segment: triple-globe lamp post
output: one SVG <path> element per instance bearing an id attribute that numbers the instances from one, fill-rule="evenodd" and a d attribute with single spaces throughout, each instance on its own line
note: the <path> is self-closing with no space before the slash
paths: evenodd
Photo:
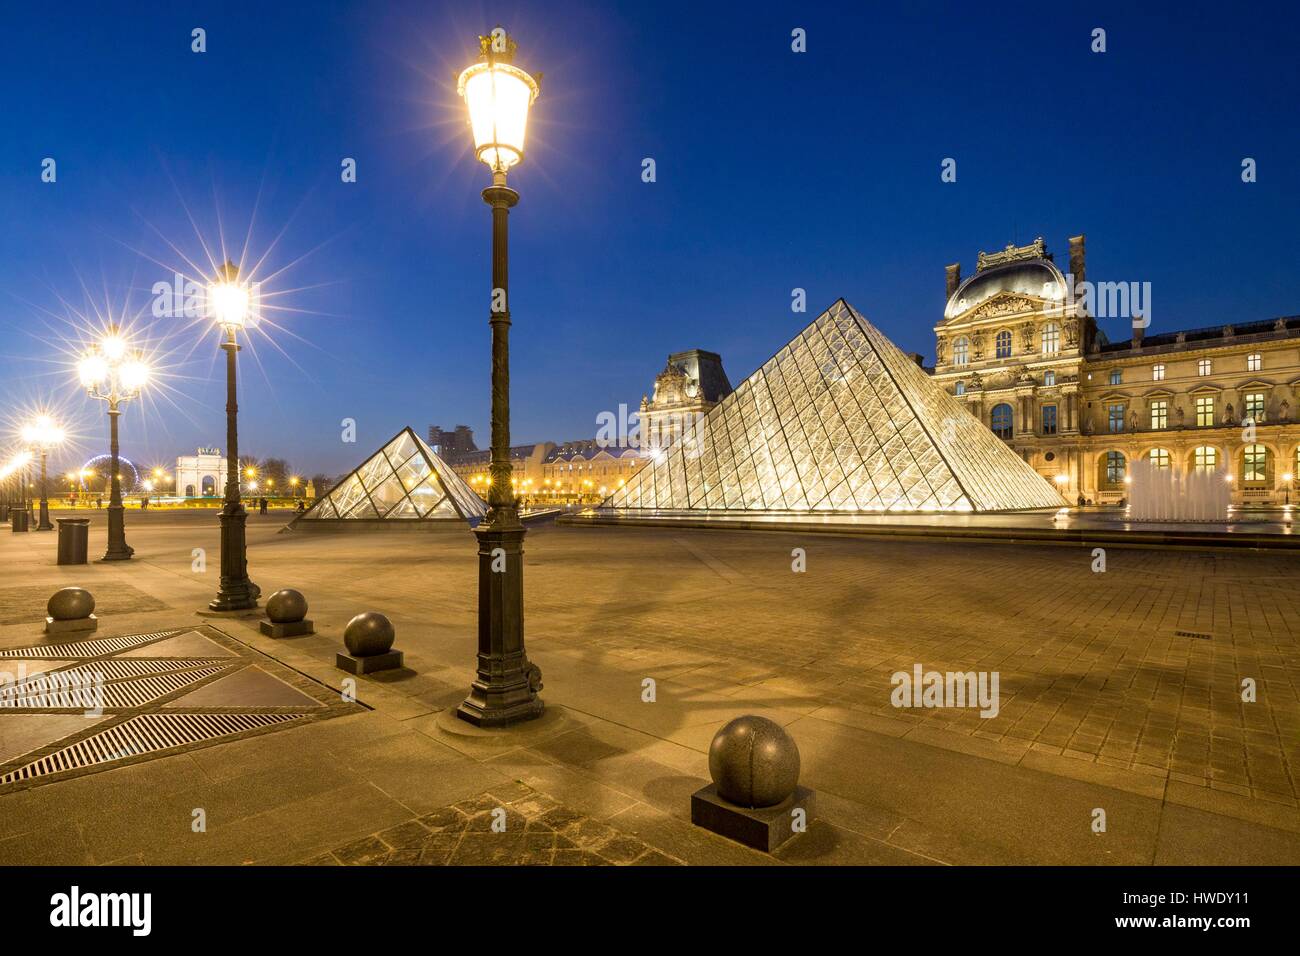
<path id="1" fill-rule="evenodd" d="M 138 396 L 149 380 L 150 370 L 140 353 L 134 349 L 117 326 L 110 326 L 107 334 L 89 349 L 79 363 L 78 370 L 81 383 L 91 398 L 106 402 L 110 424 L 110 502 L 108 508 L 108 545 L 103 561 L 130 560 L 135 550 L 125 543 L 124 510 L 121 493 L 119 453 L 119 420 L 122 406 Z"/>
<path id="2" fill-rule="evenodd" d="M 47 415 L 41 415 L 32 423 L 24 427 L 22 434 L 23 441 L 31 448 L 33 456 L 39 453 L 40 460 L 39 499 L 39 519 L 36 530 L 41 531 L 53 530 L 49 515 L 47 463 L 49 450 L 63 442 L 66 433 Z"/>

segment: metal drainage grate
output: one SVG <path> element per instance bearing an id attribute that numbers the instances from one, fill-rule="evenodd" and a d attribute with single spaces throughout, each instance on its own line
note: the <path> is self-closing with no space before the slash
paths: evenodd
<path id="1" fill-rule="evenodd" d="M 193 670 L 143 677 L 104 684 L 96 671 L 97 663 L 72 670 L 82 672 L 70 677 L 71 671 L 57 673 L 42 683 L 39 677 L 27 681 L 26 693 L 0 696 L 0 708 L 32 709 L 120 707 L 140 707 L 226 669 L 226 665 L 219 664 Z"/>
<path id="2" fill-rule="evenodd" d="M 116 653 L 146 644 L 156 639 L 177 634 L 179 631 L 165 631 L 147 634 L 98 639 L 64 644 L 44 645 L 0 651 L 0 657 L 13 658 L 51 659 L 97 657 L 107 654 Z"/>
<path id="3" fill-rule="evenodd" d="M 147 714 L 134 717 L 8 773 L 0 777 L 1 785 L 61 772 L 86 768 L 138 755 L 147 754 L 207 741 L 300 718 L 300 714 Z"/>
<path id="4" fill-rule="evenodd" d="M 1212 635 L 1207 633 L 1188 631 L 1179 630 L 1175 631 L 1176 636 L 1177 636 L 1203 640 L 1212 640 Z"/>

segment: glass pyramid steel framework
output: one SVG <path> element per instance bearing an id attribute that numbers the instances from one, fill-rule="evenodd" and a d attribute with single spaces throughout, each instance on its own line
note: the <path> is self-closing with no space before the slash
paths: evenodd
<path id="1" fill-rule="evenodd" d="M 486 504 L 411 428 L 405 427 L 389 442 L 291 523 L 364 519 L 403 520 L 464 520 L 475 523 L 486 514 Z"/>
<path id="2" fill-rule="evenodd" d="M 1064 502 L 1052 486 L 841 298 L 730 395 L 683 431 L 679 439 L 605 502 L 605 507 L 623 511 L 749 513 L 990 512 L 1062 507 Z"/>

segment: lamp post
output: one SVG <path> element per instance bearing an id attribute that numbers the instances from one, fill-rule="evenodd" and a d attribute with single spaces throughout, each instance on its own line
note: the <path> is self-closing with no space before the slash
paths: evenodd
<path id="1" fill-rule="evenodd" d="M 522 161 L 528 110 L 540 91 L 537 80 L 513 64 L 516 43 L 499 27 L 480 39 L 480 57 L 458 77 L 457 90 L 467 104 L 476 157 L 492 169 L 492 184 L 481 192 L 492 214 L 492 297 L 489 321 L 492 335 L 491 408 L 491 456 L 487 516 L 475 530 L 479 546 L 478 629 L 477 673 L 469 694 L 456 711 L 460 718 L 479 726 L 501 726 L 541 716 L 541 670 L 529 662 L 525 650 L 522 566 L 524 528 L 520 522 L 511 480 L 512 467 L 509 455 L 509 389 L 508 214 L 520 196 L 506 185 L 507 170 Z"/>
<path id="2" fill-rule="evenodd" d="M 22 435 L 24 442 L 40 453 L 39 520 L 36 531 L 53 530 L 49 514 L 47 462 L 49 449 L 62 443 L 64 439 L 64 432 L 48 415 L 41 415 L 32 423 L 24 428 Z"/>
<path id="3" fill-rule="evenodd" d="M 117 326 L 110 326 L 108 334 L 85 354 L 79 365 L 80 380 L 90 397 L 107 402 L 110 425 L 110 501 L 108 509 L 108 546 L 102 561 L 130 560 L 135 550 L 126 544 L 124 529 L 124 508 L 121 496 L 118 423 L 122 405 L 138 396 L 149 378 L 149 368 L 138 353 L 133 350 Z"/>
<path id="4" fill-rule="evenodd" d="M 236 335 L 249 324 L 250 302 L 249 289 L 238 281 L 238 268 L 229 260 L 219 269 L 217 278 L 209 287 L 209 312 L 226 336 L 221 346 L 226 353 L 227 393 L 226 413 L 227 423 L 227 472 L 223 506 L 219 514 L 221 530 L 221 570 L 218 594 L 208 606 L 213 611 L 237 611 L 256 607 L 261 589 L 249 579 L 247 571 L 246 526 L 247 513 L 241 501 L 237 427 L 237 354 L 240 350 Z"/>

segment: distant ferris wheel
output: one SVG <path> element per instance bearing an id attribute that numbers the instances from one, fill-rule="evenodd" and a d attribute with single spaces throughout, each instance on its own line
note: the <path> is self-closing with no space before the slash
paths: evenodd
<path id="1" fill-rule="evenodd" d="M 87 492 L 101 492 L 108 494 L 108 482 L 111 466 L 111 455 L 103 454 L 91 458 L 81 467 L 80 487 Z M 119 455 L 118 459 L 122 494 L 126 495 L 135 492 L 140 484 L 140 473 L 136 466 L 128 459 Z"/>

